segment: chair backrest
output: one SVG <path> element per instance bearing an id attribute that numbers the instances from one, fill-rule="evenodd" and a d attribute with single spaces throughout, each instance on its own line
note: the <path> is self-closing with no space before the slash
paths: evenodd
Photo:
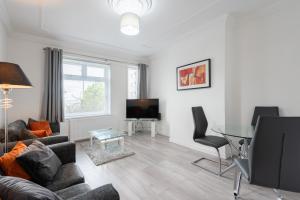
<path id="1" fill-rule="evenodd" d="M 279 117 L 259 117 L 255 131 L 255 135 L 251 143 L 249 150 L 249 163 L 250 183 L 253 184 L 274 188 L 278 188 L 279 184 L 280 165 L 281 161 L 281 155 L 283 147 L 283 133 L 282 128 Z"/>
<path id="2" fill-rule="evenodd" d="M 295 192 L 300 192 L 300 142 L 300 117 L 283 117 L 282 121 L 284 129 L 284 139 L 282 157 L 281 164 L 280 185 L 280 189 L 287 190 Z"/>
<path id="3" fill-rule="evenodd" d="M 274 106 L 272 107 L 268 107 L 256 106 L 254 110 L 254 111 L 251 124 L 254 128 L 255 127 L 259 116 L 267 116 L 278 117 L 279 115 L 279 108 Z"/>
<path id="4" fill-rule="evenodd" d="M 208 126 L 208 123 L 203 109 L 200 105 L 199 107 L 192 107 L 192 111 L 193 115 L 195 129 L 194 131 L 193 138 L 194 140 L 198 138 L 204 137 Z"/>
<path id="5" fill-rule="evenodd" d="M 249 161 L 250 183 L 262 186 L 298 192 L 300 192 L 300 147 L 299 143 L 300 139 L 300 117 L 259 117 L 258 123 L 255 130 L 255 135 L 250 146 L 249 153 Z"/>

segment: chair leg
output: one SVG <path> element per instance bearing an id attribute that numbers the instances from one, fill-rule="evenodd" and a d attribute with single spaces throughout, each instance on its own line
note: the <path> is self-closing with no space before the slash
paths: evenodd
<path id="1" fill-rule="evenodd" d="M 221 159 L 219 150 L 216 148 L 218 155 L 218 159 L 219 161 L 217 162 L 213 160 L 206 158 L 201 158 L 196 160 L 192 162 L 192 164 L 205 170 L 216 175 L 217 175 L 221 176 L 222 174 L 222 165 L 228 167 L 228 165 L 223 164 Z M 203 167 L 198 164 L 198 163 L 203 160 L 207 160 L 211 162 L 217 163 L 219 166 L 219 168 L 218 172 L 213 171 Z"/>
<path id="2" fill-rule="evenodd" d="M 236 200 L 239 196 L 241 183 L 242 176 L 242 173 L 239 171 L 235 179 L 234 184 L 234 196 Z"/>
<path id="3" fill-rule="evenodd" d="M 222 163 L 219 150 L 216 148 L 218 154 L 219 162 L 219 174 L 217 175 L 221 176 L 222 170 Z"/>
<path id="4" fill-rule="evenodd" d="M 273 189 L 273 190 L 276 194 L 277 196 L 277 200 L 283 200 L 284 198 L 282 193 L 277 189 Z"/>

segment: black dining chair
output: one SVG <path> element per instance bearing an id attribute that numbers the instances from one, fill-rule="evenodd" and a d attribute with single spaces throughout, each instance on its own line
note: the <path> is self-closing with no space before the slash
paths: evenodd
<path id="1" fill-rule="evenodd" d="M 207 160 L 218 163 L 216 161 L 206 158 L 201 158 L 191 163 L 203 169 L 215 174 L 220 175 L 222 174 L 222 163 L 220 155 L 219 148 L 228 144 L 230 143 L 223 137 L 216 136 L 210 135 L 206 135 L 206 133 L 208 125 L 207 119 L 204 112 L 203 108 L 200 106 L 198 107 L 192 107 L 192 111 L 194 122 L 195 127 L 193 136 L 193 140 L 197 143 L 211 147 L 215 148 L 218 154 L 219 163 L 219 172 L 217 173 L 213 171 L 203 167 L 198 164 L 201 160 Z M 231 148 L 231 152 L 232 154 L 232 150 Z"/>
<path id="2" fill-rule="evenodd" d="M 239 171 L 235 179 L 234 194 L 235 198 L 238 199 L 240 191 L 241 179 L 243 177 L 251 184 L 272 188 L 277 194 L 277 199 L 281 199 L 283 198 L 279 191 L 280 190 L 286 190 L 294 192 L 300 192 L 300 148 L 299 142 L 300 140 L 300 117 L 259 117 L 255 131 L 255 134 L 250 145 L 248 159 L 235 158 L 234 161 L 236 164 Z"/>
<path id="3" fill-rule="evenodd" d="M 269 116 L 278 117 L 279 115 L 279 108 L 275 106 L 256 106 L 254 110 L 253 116 L 252 118 L 251 125 L 253 128 L 254 129 L 257 123 L 258 117 L 261 116 Z M 244 144 L 244 140 L 243 139 L 238 141 L 241 146 Z M 251 143 L 251 139 L 247 139 L 248 145 Z"/>

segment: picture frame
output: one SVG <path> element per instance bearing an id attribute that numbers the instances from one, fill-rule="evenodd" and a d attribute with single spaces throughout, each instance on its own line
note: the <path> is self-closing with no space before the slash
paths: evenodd
<path id="1" fill-rule="evenodd" d="M 211 59 L 206 59 L 200 61 L 191 63 L 186 65 L 180 66 L 176 68 L 177 89 L 178 91 L 182 90 L 199 89 L 206 88 L 210 88 L 211 86 Z"/>

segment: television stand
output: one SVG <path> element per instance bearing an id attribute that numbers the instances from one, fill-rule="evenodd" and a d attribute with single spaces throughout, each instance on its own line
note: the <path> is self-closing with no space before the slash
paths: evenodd
<path id="1" fill-rule="evenodd" d="M 157 131 L 156 130 L 156 121 L 157 123 L 158 119 L 126 119 L 126 120 L 128 124 L 128 136 L 133 136 L 131 135 L 135 133 L 135 123 L 137 122 L 150 121 L 151 123 L 151 137 L 155 137 Z"/>

